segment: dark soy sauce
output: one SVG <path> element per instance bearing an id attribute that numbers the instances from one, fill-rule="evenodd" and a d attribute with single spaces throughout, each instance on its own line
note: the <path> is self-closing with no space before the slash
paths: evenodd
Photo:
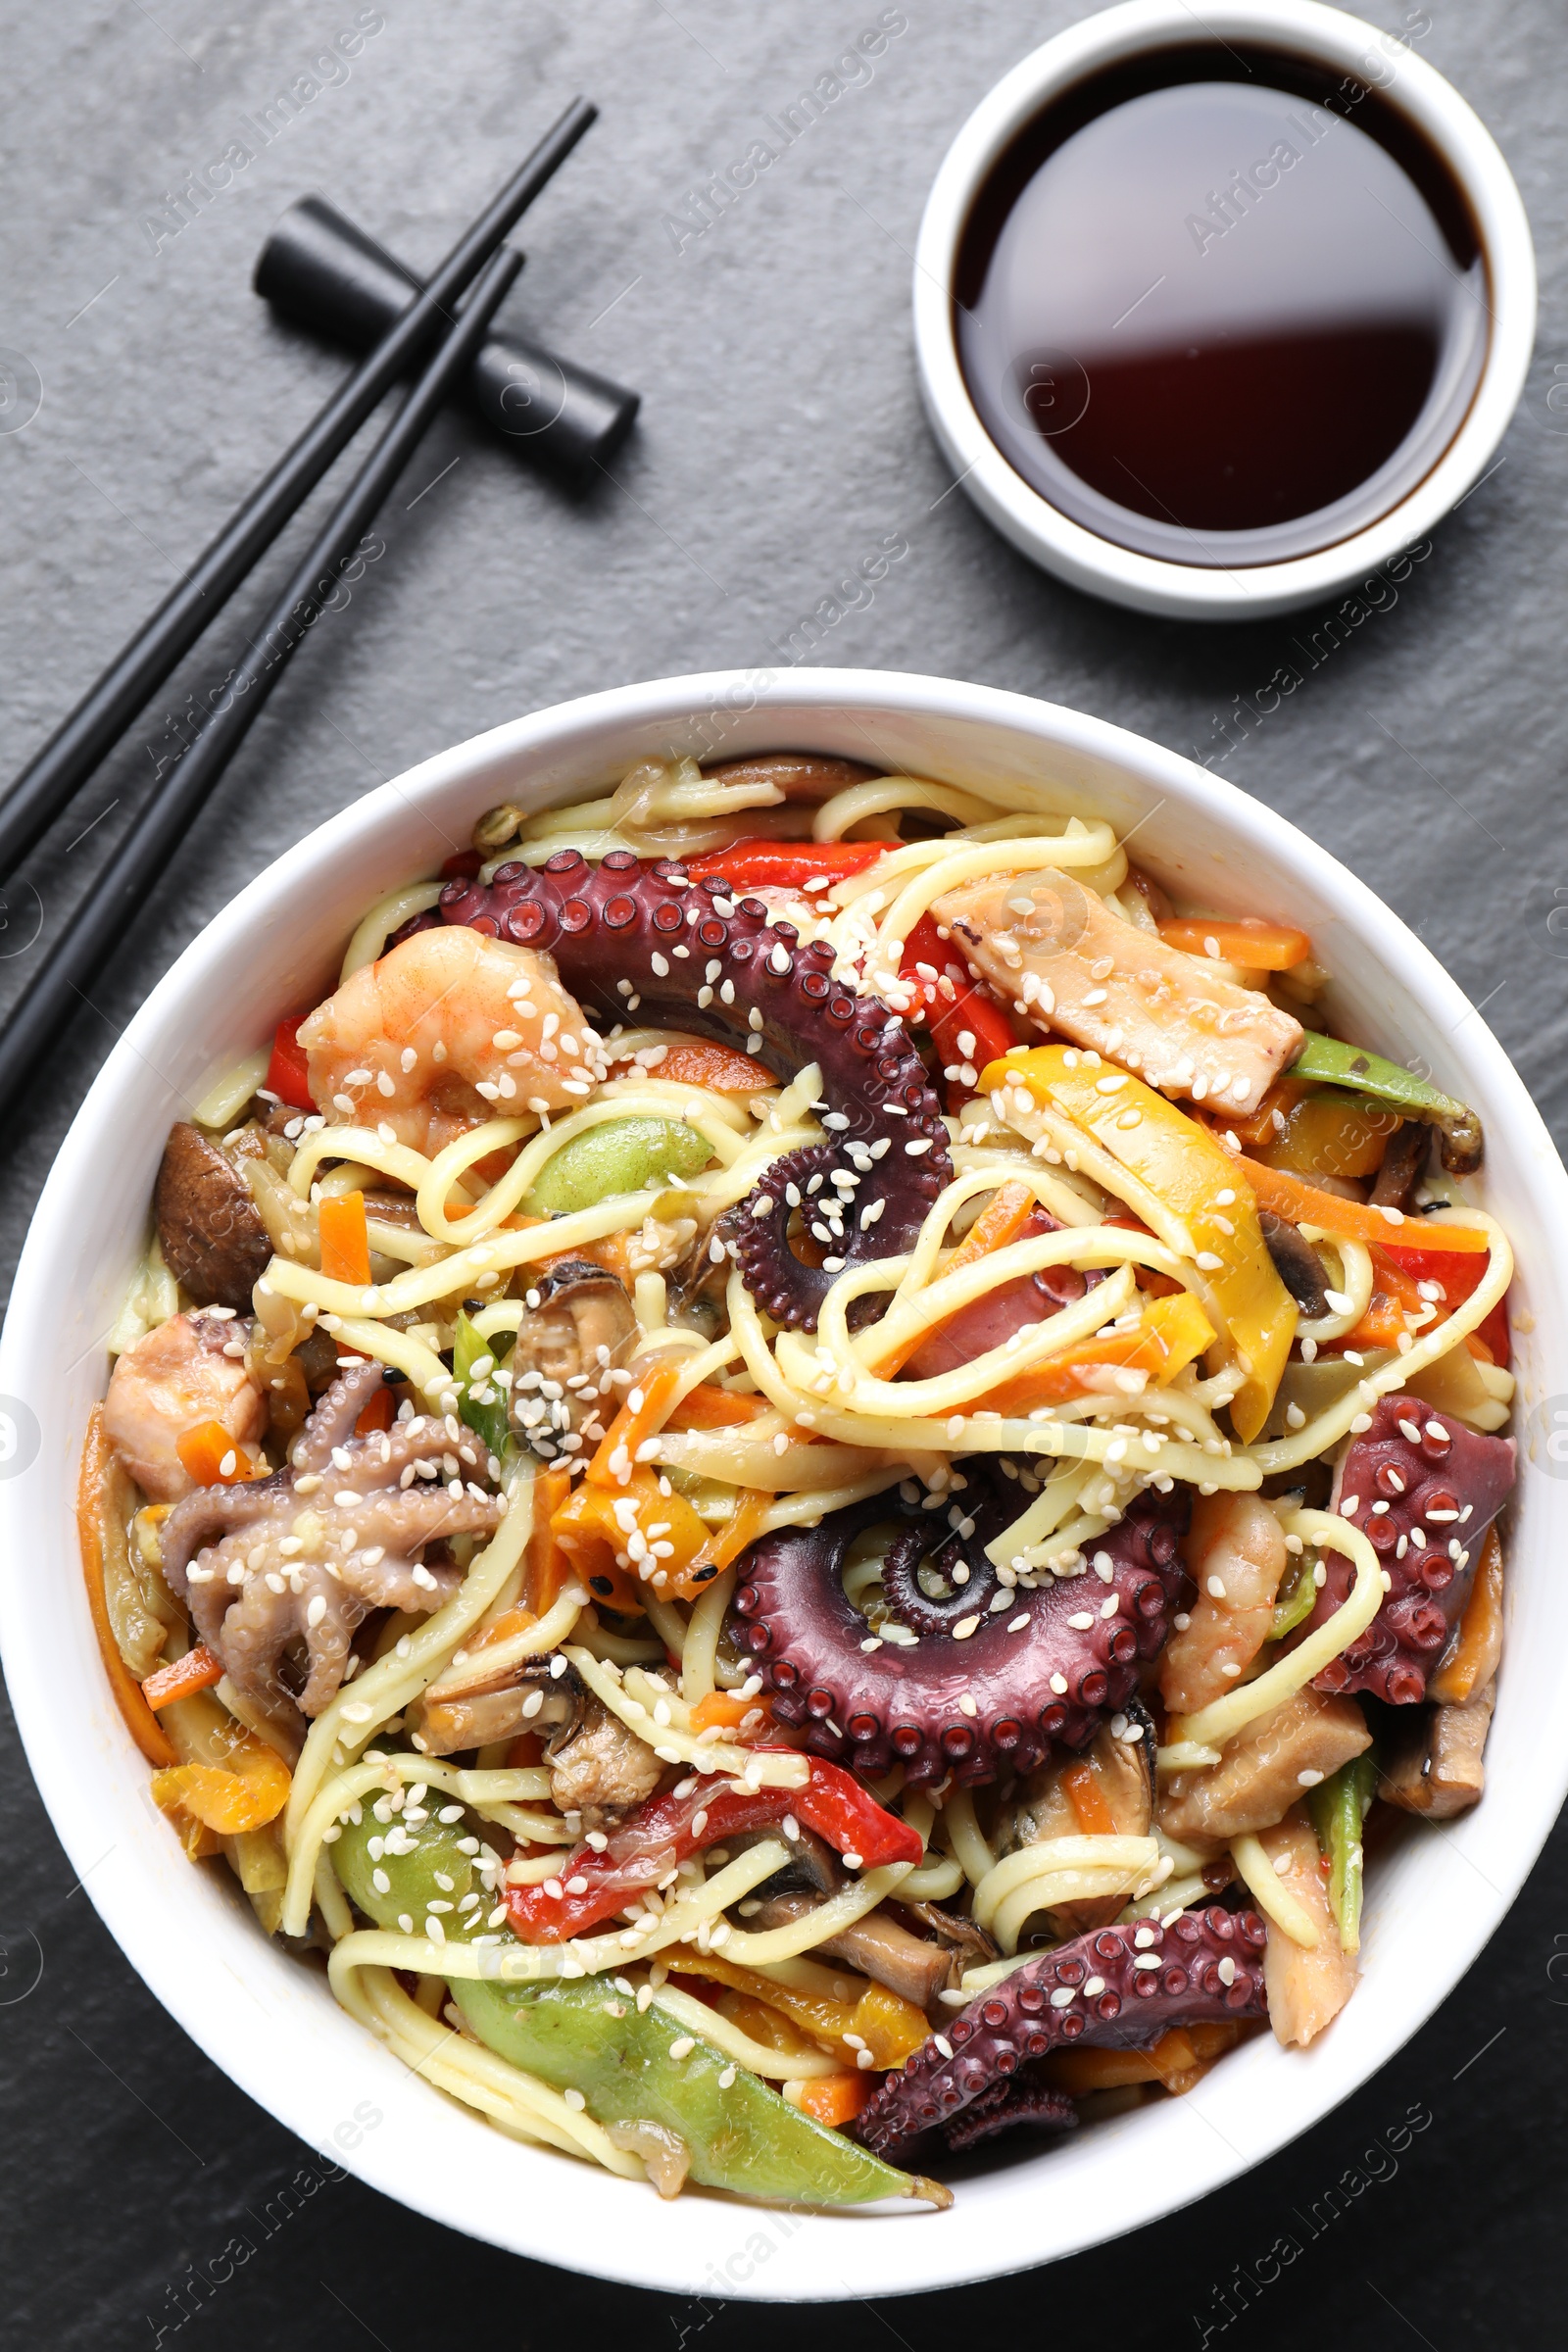
<path id="1" fill-rule="evenodd" d="M 1385 514 L 1428 472 L 1451 441 L 1473 396 L 1485 357 L 1489 318 L 1487 274 L 1470 210 L 1445 162 L 1388 99 L 1281 52 L 1198 42 L 1105 70 L 1063 94 L 1020 132 L 980 190 L 960 244 L 955 323 L 965 383 L 988 431 L 1016 470 L 1058 511 L 1105 539 L 1155 558 L 1215 566 L 1279 562 L 1333 545 Z"/>

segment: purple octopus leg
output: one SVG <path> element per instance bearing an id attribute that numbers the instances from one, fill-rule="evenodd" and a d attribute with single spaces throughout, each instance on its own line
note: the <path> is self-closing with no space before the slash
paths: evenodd
<path id="1" fill-rule="evenodd" d="M 999 1610 L 990 1606 L 1002 1590 L 984 1550 L 1018 1505 L 1001 1490 L 952 1509 L 945 1534 L 907 1498 L 886 1494 L 826 1516 L 815 1529 L 785 1529 L 757 1543 L 744 1557 L 733 1606 L 737 1635 L 768 1686 L 774 1717 L 803 1733 L 808 1748 L 872 1779 L 903 1762 L 906 1786 L 919 1787 L 950 1773 L 962 1786 L 1035 1770 L 1056 1742 L 1079 1749 L 1136 1691 L 1140 1662 L 1157 1656 L 1188 1583 L 1177 1547 L 1192 1508 L 1190 1491 L 1178 1485 L 1167 1496 L 1148 1490 L 1097 1544 L 1084 1574 L 1035 1592 L 1013 1591 Z M 891 1548 L 893 1596 L 908 1595 L 922 1551 L 933 1550 L 946 1575 L 959 1560 L 970 1564 L 975 1600 L 923 1601 L 930 1615 L 914 1645 L 879 1642 L 842 1589 L 843 1563 L 854 1537 L 888 1518 L 910 1523 Z"/>
<path id="2" fill-rule="evenodd" d="M 1058 2131 L 1076 2128 L 1079 2119 L 1075 2104 L 1069 2096 L 1019 2075 L 995 2082 L 967 2107 L 959 2110 L 943 2127 L 943 2135 L 951 2152 L 959 2153 L 1017 2126 L 1029 2126 L 1043 2130 Z"/>
<path id="3" fill-rule="evenodd" d="M 772 918 L 761 900 L 735 897 L 715 878 L 693 884 L 678 865 L 614 851 L 595 868 L 576 851 L 562 851 L 537 869 L 513 861 L 499 868 L 491 884 L 455 880 L 442 892 L 439 918 L 551 954 L 565 986 L 597 1019 L 652 1018 L 746 1050 L 772 1075 L 787 1082 L 813 1061 L 821 1067 L 828 1144 L 776 1164 L 734 1220 L 734 1253 L 748 1287 L 775 1320 L 813 1329 L 820 1300 L 843 1266 L 906 1251 L 952 1172 L 947 1131 L 925 1066 L 898 1013 L 833 978 L 833 951 L 824 941 L 802 947 L 795 926 Z M 825 1264 L 811 1267 L 794 1253 L 788 1235 L 795 1215 L 823 1227 L 829 1245 Z"/>
<path id="4" fill-rule="evenodd" d="M 1373 1625 L 1316 1677 L 1314 1687 L 1322 1691 L 1366 1692 L 1400 1706 L 1419 1702 L 1462 1611 L 1486 1531 L 1506 1500 L 1517 1473 L 1514 1441 L 1477 1433 L 1407 1395 L 1380 1399 L 1367 1430 L 1353 1441 L 1341 1463 L 1334 1507 L 1367 1535 L 1391 1583 Z M 1354 1569 L 1343 1555 L 1326 1553 L 1326 1580 L 1300 1639 L 1326 1621 L 1348 1596 Z"/>
<path id="5" fill-rule="evenodd" d="M 913 2053 L 903 2073 L 889 2073 L 851 2130 L 878 2155 L 899 2161 L 911 2145 L 949 2123 L 1026 2063 L 1057 2047 L 1080 2045 L 1142 2048 L 1176 2025 L 1263 2017 L 1268 2012 L 1261 1960 L 1267 1934 L 1259 1914 L 1215 1906 L 1182 1913 L 1165 1926 L 1153 1920 L 1111 1926 L 1080 1936 L 1019 1969 L 971 2003 L 945 2033 L 935 2034 Z"/>

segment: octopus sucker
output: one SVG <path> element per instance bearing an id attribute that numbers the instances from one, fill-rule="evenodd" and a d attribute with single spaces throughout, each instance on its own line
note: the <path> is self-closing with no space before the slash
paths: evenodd
<path id="1" fill-rule="evenodd" d="M 902 2072 L 889 2073 L 851 2129 L 877 2155 L 902 2160 L 926 2136 L 940 2132 L 955 2145 L 969 2144 L 958 2119 L 985 2100 L 981 2121 L 999 2130 L 1015 2120 L 1056 2121 L 1055 2115 L 1030 2117 L 1030 2063 L 1062 2046 L 1143 2048 L 1176 2026 L 1262 2018 L 1268 2007 L 1263 1972 L 1266 1930 L 1259 1914 L 1213 1905 L 1169 1920 L 1118 1923 L 1063 1943 L 978 1995 L 944 2032 L 916 2049 Z M 1020 2086 L 1015 2114 L 995 2091 L 1000 2083 Z"/>
<path id="2" fill-rule="evenodd" d="M 1366 1431 L 1353 1440 L 1340 1463 L 1333 1506 L 1366 1534 L 1390 1582 L 1387 1595 L 1371 1626 L 1316 1676 L 1315 1689 L 1329 1692 L 1367 1692 L 1398 1706 L 1419 1703 L 1468 1597 L 1483 1537 L 1508 1497 L 1517 1472 L 1514 1440 L 1475 1432 L 1411 1396 L 1396 1394 L 1379 1400 Z M 1348 1593 L 1351 1570 L 1341 1554 L 1325 1557 L 1325 1581 L 1301 1638 L 1327 1620 Z"/>
<path id="3" fill-rule="evenodd" d="M 693 883 L 678 865 L 617 850 L 593 866 L 576 850 L 564 850 L 536 869 L 514 860 L 501 866 L 489 884 L 460 879 L 447 884 L 437 908 L 404 928 L 400 940 L 437 922 L 465 926 L 550 956 L 563 984 L 584 1007 L 605 1020 L 662 1021 L 749 1052 L 769 1074 L 787 1083 L 813 1061 L 823 1070 L 823 1116 L 833 1140 L 774 1163 L 733 1223 L 735 1260 L 750 1291 L 775 1322 L 814 1330 L 820 1301 L 844 1268 L 911 1249 L 927 1212 L 953 1175 L 946 1125 L 925 1066 L 900 1015 L 877 998 L 852 990 L 833 976 L 834 951 L 824 942 L 801 946 L 799 931 L 755 897 L 734 897 L 716 877 Z M 800 1188 L 841 1164 L 858 1179 L 853 1207 L 818 1266 L 806 1263 L 791 1247 L 786 1183 Z"/>
<path id="4" fill-rule="evenodd" d="M 732 1607 L 738 1638 L 770 1690 L 773 1716 L 801 1734 L 812 1751 L 874 1779 L 902 1762 L 907 1787 L 925 1786 L 951 1773 L 956 1785 L 976 1785 L 1035 1770 L 1056 1746 L 1081 1749 L 1137 1690 L 1140 1665 L 1157 1655 L 1189 1586 L 1178 1548 L 1192 1505 L 1188 1489 L 1144 1493 L 1094 1545 L 1090 1573 L 1037 1590 L 1004 1592 L 985 1551 L 1016 1507 L 1000 1484 L 966 1495 L 958 1533 L 898 1496 L 879 1495 L 829 1514 L 813 1529 L 784 1529 L 757 1543 L 745 1556 Z M 901 1522 L 883 1574 L 889 1599 L 916 1639 L 912 1644 L 877 1640 L 843 1589 L 842 1567 L 854 1538 L 889 1518 Z M 926 1551 L 954 1589 L 950 1599 L 930 1601 L 914 1575 Z M 970 1571 L 966 1584 L 951 1574 L 960 1564 Z"/>

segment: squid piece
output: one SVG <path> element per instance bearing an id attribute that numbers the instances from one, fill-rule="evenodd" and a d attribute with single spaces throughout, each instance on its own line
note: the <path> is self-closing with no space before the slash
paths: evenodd
<path id="1" fill-rule="evenodd" d="M 1239 987 L 1204 961 L 1133 925 L 1068 875 L 1048 869 L 1042 873 L 986 879 L 945 894 L 932 908 L 981 978 L 1020 1014 L 1135 1071 L 1163 1092 L 1208 1102 L 1216 1110 L 1255 1108 L 1268 1087 L 1297 1054 L 1304 1035 L 1299 1024 L 1258 992 Z"/>

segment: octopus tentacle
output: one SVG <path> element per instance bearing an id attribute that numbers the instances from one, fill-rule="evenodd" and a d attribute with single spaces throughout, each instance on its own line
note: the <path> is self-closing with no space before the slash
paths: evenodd
<path id="1" fill-rule="evenodd" d="M 956 2112 L 943 2127 L 943 2135 L 951 2152 L 959 2154 L 1003 2132 L 1025 2125 L 1044 2130 L 1059 2131 L 1075 2128 L 1079 2120 L 1076 2106 L 1070 2096 L 1020 2074 L 995 2082 L 966 2107 Z"/>
<path id="2" fill-rule="evenodd" d="M 858 993 L 833 977 L 834 951 L 825 940 L 802 946 L 797 928 L 712 876 L 693 884 L 678 865 L 617 850 L 593 866 L 576 850 L 563 850 L 535 869 L 514 860 L 500 867 L 490 883 L 456 879 L 442 891 L 438 920 L 471 927 L 553 956 L 564 984 L 598 1018 L 615 1020 L 635 1013 L 746 1049 L 774 1076 L 787 1081 L 813 1060 L 821 1066 L 830 1144 L 819 1148 L 798 1190 L 814 1175 L 837 1227 L 825 1265 L 808 1266 L 789 1246 L 791 1177 L 775 1164 L 738 1221 L 737 1259 L 748 1287 L 778 1321 L 811 1330 L 822 1298 L 843 1267 L 912 1249 L 924 1216 L 952 1175 L 947 1130 L 925 1066 L 899 1015 L 877 998 Z M 842 1212 L 826 1178 L 837 1164 L 851 1178 L 852 1210 Z"/>
<path id="3" fill-rule="evenodd" d="M 878 1641 L 843 1590 L 842 1568 L 853 1538 L 888 1517 L 914 1522 L 908 1544 L 908 1576 L 939 1536 L 916 1502 L 886 1494 L 829 1514 L 813 1529 L 784 1529 L 756 1543 L 744 1557 L 732 1606 L 737 1635 L 769 1687 L 774 1717 L 803 1732 L 808 1748 L 872 1779 L 903 1763 L 907 1787 L 920 1787 L 951 1773 L 959 1786 L 1036 1770 L 1056 1743 L 1081 1748 L 1136 1690 L 1139 1664 L 1158 1654 L 1188 1584 L 1177 1546 L 1192 1508 L 1189 1489 L 1174 1485 L 1169 1495 L 1146 1491 L 1095 1546 L 1089 1572 L 1039 1591 L 1013 1591 L 997 1610 L 995 1592 L 910 1645 Z M 965 1510 L 952 1509 L 953 1536 L 970 1565 L 993 1575 L 983 1549 L 1017 1507 L 1000 1489 Z"/>
<path id="4" fill-rule="evenodd" d="M 1175 2025 L 1263 2017 L 1268 2011 L 1261 1960 L 1267 1933 L 1258 1913 L 1214 1907 L 1183 1912 L 1170 1922 L 1121 1923 L 1081 1936 L 1010 1974 L 972 2002 L 945 2032 L 926 2040 L 901 2073 L 890 2073 L 850 2130 L 877 2154 L 892 2160 L 979 2101 L 998 2082 L 1014 2078 L 1025 2063 L 1062 2045 L 1144 2047 Z"/>
<path id="5" fill-rule="evenodd" d="M 1507 1498 L 1517 1471 L 1514 1441 L 1478 1433 L 1405 1394 L 1380 1399 L 1367 1430 L 1352 1442 L 1340 1465 L 1335 1507 L 1366 1534 L 1391 1583 L 1372 1626 L 1315 1677 L 1315 1688 L 1326 1692 L 1369 1692 L 1396 1705 L 1419 1702 L 1464 1606 L 1485 1532 Z M 1301 1638 L 1330 1617 L 1348 1595 L 1353 1568 L 1343 1555 L 1325 1554 L 1326 1578 Z"/>

